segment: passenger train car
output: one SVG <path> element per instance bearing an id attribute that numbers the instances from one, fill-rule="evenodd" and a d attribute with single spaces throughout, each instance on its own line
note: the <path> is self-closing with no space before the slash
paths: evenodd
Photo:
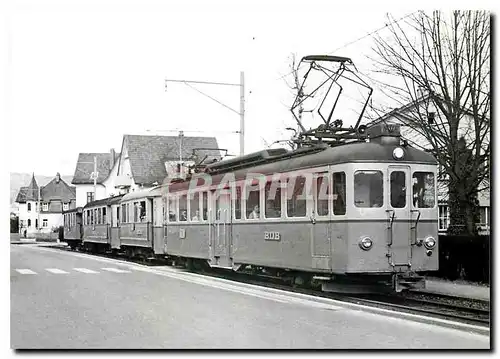
<path id="1" fill-rule="evenodd" d="M 297 284 L 320 283 L 325 291 L 349 290 L 359 287 L 388 287 L 397 291 L 424 286 L 424 279 L 419 273 L 438 269 L 436 161 L 432 155 L 401 143 L 398 126 L 381 124 L 368 129 L 370 141 L 360 141 L 337 146 L 318 145 L 291 151 L 272 149 L 207 165 L 204 172 L 193 174 L 184 179 L 168 182 L 159 187 L 91 203 L 83 208 L 83 246 L 105 245 L 107 249 L 121 250 L 131 255 L 144 254 L 170 258 L 185 262 L 188 267 L 216 267 L 290 278 Z"/>

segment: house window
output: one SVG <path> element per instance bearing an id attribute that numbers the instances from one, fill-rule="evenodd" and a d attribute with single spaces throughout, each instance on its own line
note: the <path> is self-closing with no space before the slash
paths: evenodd
<path id="1" fill-rule="evenodd" d="M 27 227 L 30 228 L 31 226 L 31 219 L 28 219 L 27 222 Z"/>
<path id="2" fill-rule="evenodd" d="M 449 211 L 449 207 L 446 205 L 439 205 L 439 206 L 438 227 L 439 231 L 446 231 L 449 225 L 450 217 Z"/>
<path id="3" fill-rule="evenodd" d="M 38 219 L 35 219 L 35 228 L 38 229 L 39 228 Z"/>
<path id="4" fill-rule="evenodd" d="M 48 225 L 48 220 L 47 219 L 43 219 L 42 225 L 43 227 L 47 227 Z"/>
<path id="5" fill-rule="evenodd" d="M 87 203 L 89 203 L 93 201 L 94 201 L 94 192 L 87 192 Z"/>
<path id="6" fill-rule="evenodd" d="M 490 212 L 489 207 L 480 207 L 479 210 L 480 220 L 478 224 L 478 225 L 482 227 L 491 225 L 490 224 L 490 222 L 489 218 Z"/>
<path id="7" fill-rule="evenodd" d="M 63 203 L 63 210 L 66 211 L 69 209 L 69 203 Z"/>
<path id="8" fill-rule="evenodd" d="M 48 203 L 43 203 L 43 211 L 48 211 Z"/>
<path id="9" fill-rule="evenodd" d="M 27 206 L 27 211 L 30 212 L 31 210 L 31 203 L 28 203 Z"/>

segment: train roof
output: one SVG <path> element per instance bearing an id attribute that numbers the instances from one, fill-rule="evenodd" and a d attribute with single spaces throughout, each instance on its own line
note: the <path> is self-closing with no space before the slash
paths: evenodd
<path id="1" fill-rule="evenodd" d="M 100 206 L 109 206 L 113 204 L 119 203 L 121 199 L 124 195 L 122 195 L 124 194 L 116 196 L 107 198 L 94 201 L 87 204 L 82 208 L 88 208 Z"/>
<path id="2" fill-rule="evenodd" d="M 149 189 L 129 193 L 124 196 L 123 197 L 120 202 L 124 202 L 137 199 L 162 196 L 161 195 L 161 186 L 156 186 L 156 187 Z"/>
<path id="3" fill-rule="evenodd" d="M 256 160 L 244 161 L 244 158 L 238 164 L 238 158 L 219 162 L 209 167 L 209 173 L 222 173 L 245 168 L 249 171 L 266 174 L 268 173 L 302 169 L 306 168 L 347 163 L 364 162 L 383 162 L 416 163 L 434 165 L 438 163 L 432 154 L 409 146 L 389 145 L 373 141 L 371 142 L 357 142 L 334 147 L 322 146 L 316 146 L 288 152 L 288 151 L 275 152 L 276 155 L 271 154 L 267 156 L 262 155 L 260 159 Z M 399 160 L 395 160 L 393 156 L 393 151 L 396 147 L 400 147 L 404 149 L 405 154 L 403 159 Z M 253 158 L 251 154 L 243 157 L 246 157 Z M 267 151 L 260 151 L 259 154 Z"/>
<path id="4" fill-rule="evenodd" d="M 62 212 L 64 214 L 77 212 L 75 213 L 82 213 L 83 207 L 77 207 L 75 208 L 69 209 Z"/>
<path id="5" fill-rule="evenodd" d="M 216 184 L 226 173 L 232 172 L 236 180 L 245 179 L 248 173 L 267 175 L 285 172 L 303 170 L 311 168 L 349 163 L 383 163 L 406 164 L 419 164 L 436 165 L 437 161 L 431 154 L 408 146 L 400 146 L 396 144 L 383 144 L 376 141 L 370 142 L 357 142 L 334 147 L 324 146 L 318 146 L 300 149 L 296 151 L 290 151 L 272 156 L 264 156 L 260 159 L 238 163 L 237 158 L 229 160 L 226 165 L 222 161 L 209 168 L 208 174 L 213 176 L 212 184 Z M 186 183 L 191 179 L 187 177 L 186 181 L 169 184 L 169 191 L 185 190 Z M 400 160 L 393 159 L 393 150 L 397 147 L 404 148 L 404 158 Z M 251 154 L 247 158 L 253 158 Z"/>

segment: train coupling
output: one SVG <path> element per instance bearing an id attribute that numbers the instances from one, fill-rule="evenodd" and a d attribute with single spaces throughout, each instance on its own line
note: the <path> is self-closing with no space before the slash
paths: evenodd
<path id="1" fill-rule="evenodd" d="M 393 274 L 392 281 L 393 290 L 398 293 L 404 290 L 417 289 L 425 289 L 425 277 L 416 274 L 412 272 L 401 274 L 402 273 Z"/>

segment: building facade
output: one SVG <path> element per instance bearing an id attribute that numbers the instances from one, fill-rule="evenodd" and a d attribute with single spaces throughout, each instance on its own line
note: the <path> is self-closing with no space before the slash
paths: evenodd
<path id="1" fill-rule="evenodd" d="M 72 184 L 76 186 L 77 207 L 81 207 L 91 201 L 137 191 L 161 185 L 167 176 L 172 164 L 180 161 L 192 163 L 197 160 L 204 159 L 208 162 L 221 159 L 216 138 L 212 137 L 156 136 L 132 135 L 123 135 L 121 151 L 117 154 L 113 149 L 108 153 L 80 153 L 76 167 Z M 91 176 L 94 169 L 94 157 L 96 158 L 98 174 L 97 178 L 96 193 L 94 198 L 94 182 Z"/>
<path id="2" fill-rule="evenodd" d="M 19 206 L 19 228 L 21 236 L 33 237 L 40 233 L 49 233 L 53 231 L 58 227 L 62 225 L 63 217 L 61 211 L 76 208 L 76 191 L 75 187 L 70 186 L 61 178 L 59 172 L 52 180 L 44 186 L 38 186 L 33 173 L 30 184 L 26 187 L 21 187 L 17 196 L 16 201 Z"/>

